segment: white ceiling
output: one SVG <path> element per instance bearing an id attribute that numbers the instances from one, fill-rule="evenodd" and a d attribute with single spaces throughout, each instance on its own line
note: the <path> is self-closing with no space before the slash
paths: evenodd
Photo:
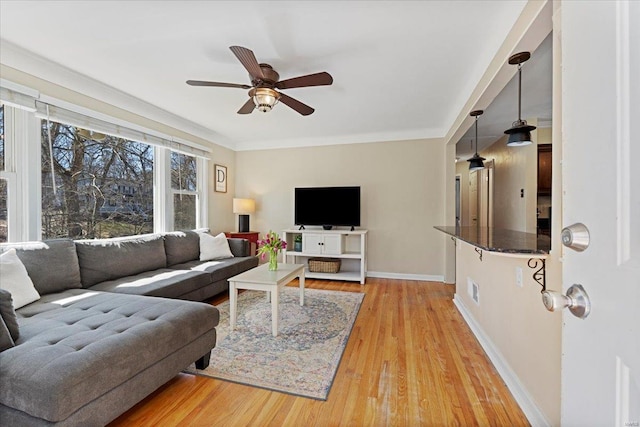
<path id="1" fill-rule="evenodd" d="M 238 150 L 277 147 L 444 137 L 526 3 L 526 1 L 430 1 L 111 1 L 0 1 L 0 39 L 149 103 L 210 130 L 215 142 Z M 283 79 L 326 70 L 335 78 L 332 86 L 290 89 L 284 92 L 316 109 L 315 113 L 305 118 L 281 103 L 271 113 L 235 114 L 247 99 L 247 90 L 186 86 L 188 79 L 250 84 L 248 74 L 229 49 L 230 45 L 240 45 L 253 50 L 259 62 L 271 63 Z M 19 68 L 10 55 L 4 55 L 1 49 L 0 62 Z M 37 77 L 48 78 L 46 68 Z M 503 128 L 516 119 L 510 116 Z"/>

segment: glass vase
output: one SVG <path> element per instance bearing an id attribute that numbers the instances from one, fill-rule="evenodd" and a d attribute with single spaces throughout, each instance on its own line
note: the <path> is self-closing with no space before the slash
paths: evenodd
<path id="1" fill-rule="evenodd" d="M 272 250 L 273 251 L 269 251 L 269 265 L 268 270 L 271 271 L 276 271 L 278 267 L 277 252 Z"/>

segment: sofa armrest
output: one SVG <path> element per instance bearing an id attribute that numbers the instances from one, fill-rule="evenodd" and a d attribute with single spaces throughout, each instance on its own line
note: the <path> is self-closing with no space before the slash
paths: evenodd
<path id="1" fill-rule="evenodd" d="M 234 257 L 242 257 L 251 256 L 251 247 L 250 243 L 248 239 L 238 238 L 228 238 L 229 247 Z"/>

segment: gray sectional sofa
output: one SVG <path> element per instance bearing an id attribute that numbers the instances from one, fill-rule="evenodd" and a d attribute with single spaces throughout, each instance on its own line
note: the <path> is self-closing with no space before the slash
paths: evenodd
<path id="1" fill-rule="evenodd" d="M 200 302 L 228 289 L 227 278 L 256 266 L 259 260 L 250 254 L 249 242 L 243 239 L 228 239 L 233 258 L 199 262 L 199 238 L 197 233 L 189 231 L 114 239 L 76 241 L 65 239 L 2 245 L 0 252 L 14 247 L 41 298 L 15 311 L 20 332 L 14 346 L 0 352 L 0 425 L 17 426 L 94 426 L 105 425 L 130 408 L 195 361 L 198 368 L 203 369 L 208 364 L 210 351 L 215 345 L 219 313 L 215 307 Z"/>

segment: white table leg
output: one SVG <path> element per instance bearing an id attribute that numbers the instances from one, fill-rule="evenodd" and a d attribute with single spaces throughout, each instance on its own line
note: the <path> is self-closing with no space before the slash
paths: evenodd
<path id="1" fill-rule="evenodd" d="M 230 330 L 234 330 L 236 324 L 237 308 L 237 290 L 235 282 L 229 282 L 229 287 L 230 309 Z"/>
<path id="2" fill-rule="evenodd" d="M 278 314 L 279 314 L 278 308 L 279 300 L 279 287 L 275 285 L 274 289 L 271 293 L 273 294 L 271 298 L 272 302 L 272 333 L 275 338 L 278 334 L 278 324 L 279 318 Z"/>
<path id="3" fill-rule="evenodd" d="M 304 298 L 305 280 L 305 276 L 304 269 L 303 269 L 299 277 L 299 282 L 300 302 L 300 306 L 304 306 Z"/>

